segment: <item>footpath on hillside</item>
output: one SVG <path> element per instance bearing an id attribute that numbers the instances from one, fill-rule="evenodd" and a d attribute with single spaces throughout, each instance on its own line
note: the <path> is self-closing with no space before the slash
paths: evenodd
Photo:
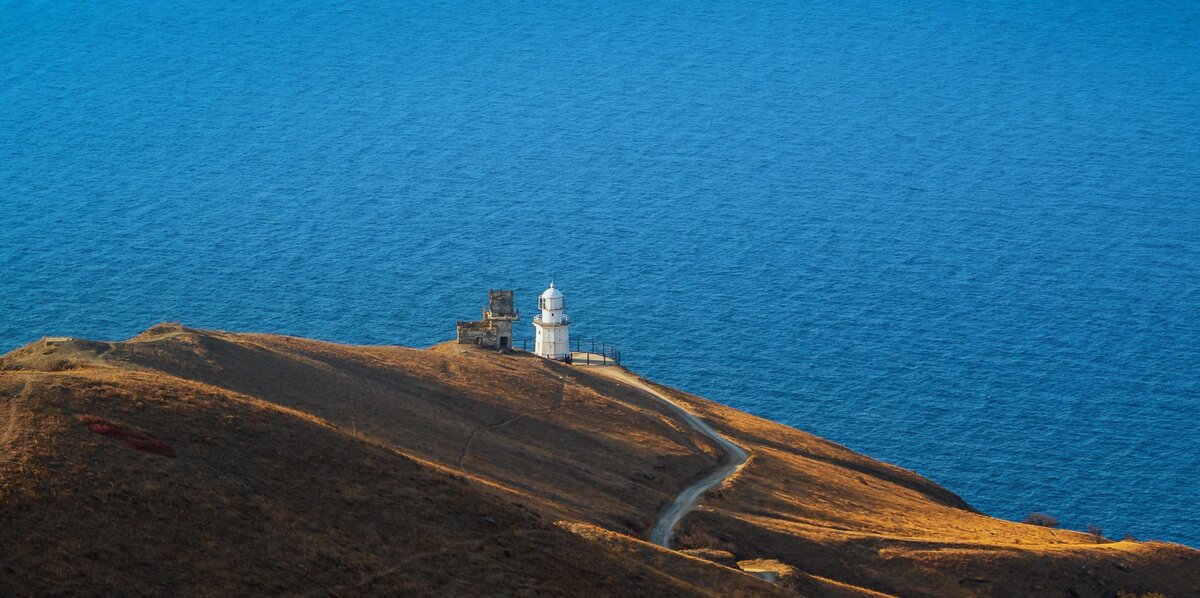
<path id="1" fill-rule="evenodd" d="M 746 463 L 748 455 L 745 450 L 717 433 L 711 426 L 663 393 L 647 384 L 621 367 L 592 365 L 588 367 L 596 373 L 629 385 L 643 392 L 662 403 L 684 423 L 720 446 L 724 454 L 717 468 L 679 493 L 663 511 L 652 529 L 650 537 L 651 542 L 669 549 L 677 524 L 698 505 L 700 497 L 708 490 L 717 486 L 735 473 Z M 582 365 L 590 361 L 595 364 L 600 362 L 595 355 L 592 360 L 581 360 L 573 357 L 573 364 Z"/>

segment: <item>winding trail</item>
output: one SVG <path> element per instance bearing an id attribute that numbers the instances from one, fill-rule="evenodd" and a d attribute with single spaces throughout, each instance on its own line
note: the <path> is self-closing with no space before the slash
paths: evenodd
<path id="1" fill-rule="evenodd" d="M 708 490 L 718 485 L 738 471 L 747 462 L 748 454 L 744 449 L 723 437 L 704 421 L 670 398 L 619 367 L 596 367 L 591 369 L 597 373 L 630 385 L 648 394 L 663 403 L 682 421 L 701 434 L 709 438 L 723 449 L 724 454 L 718 467 L 683 490 L 664 510 L 651 531 L 650 541 L 669 549 L 675 529 L 682 518 L 695 509 L 701 496 Z"/>
<path id="2" fill-rule="evenodd" d="M 11 396 L 8 400 L 7 416 L 0 415 L 0 463 L 0 479 L 4 476 L 6 470 L 20 461 L 18 453 L 18 446 L 19 420 L 21 415 L 20 407 L 27 400 L 33 389 L 33 386 L 27 379 L 19 392 Z"/>
<path id="3" fill-rule="evenodd" d="M 2 430 L 0 430 L 0 447 L 9 445 L 16 437 L 19 404 L 25 401 L 28 397 L 32 389 L 32 385 L 29 381 L 25 381 L 21 390 L 9 400 L 9 408 L 5 423 Z"/>
<path id="4" fill-rule="evenodd" d="M 461 451 L 457 462 L 460 469 L 463 469 L 468 456 L 477 437 L 483 433 L 492 432 L 500 428 L 507 426 L 520 419 L 533 414 L 553 412 L 562 408 L 565 402 L 566 382 L 566 377 L 560 377 L 561 386 L 559 396 L 556 402 L 553 406 L 528 412 L 520 413 L 497 423 L 479 428 L 472 432 Z"/>

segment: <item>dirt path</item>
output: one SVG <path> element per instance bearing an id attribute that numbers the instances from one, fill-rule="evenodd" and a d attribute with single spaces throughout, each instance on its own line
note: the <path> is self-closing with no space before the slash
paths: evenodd
<path id="1" fill-rule="evenodd" d="M 669 549 L 675 529 L 682 518 L 695 508 L 704 492 L 718 485 L 741 468 L 747 461 L 748 455 L 744 449 L 724 438 L 705 422 L 661 392 L 646 384 L 625 370 L 615 367 L 594 367 L 591 371 L 625 383 L 645 392 L 664 404 L 682 421 L 720 446 L 724 454 L 717 468 L 699 480 L 687 487 L 667 506 L 651 531 L 650 540 L 654 543 Z"/>
<path id="2" fill-rule="evenodd" d="M 460 469 L 463 469 L 468 456 L 476 439 L 480 434 L 492 432 L 503 427 L 507 426 L 520 419 L 529 415 L 541 413 L 547 413 L 561 409 L 565 401 L 566 385 L 566 381 L 565 377 L 559 377 L 562 384 L 557 402 L 553 406 L 524 413 L 520 413 L 512 417 L 496 423 L 476 429 L 469 437 L 460 453 L 457 464 Z"/>
<path id="3" fill-rule="evenodd" d="M 8 413 L 2 430 L 0 430 L 0 446 L 8 445 L 15 436 L 17 425 L 19 403 L 23 402 L 27 398 L 31 391 L 32 387 L 30 383 L 26 381 L 20 392 L 9 400 Z"/>
<path id="4" fill-rule="evenodd" d="M 25 381 L 22 389 L 8 400 L 8 408 L 6 414 L 0 416 L 3 421 L 0 425 L 0 464 L 11 465 L 18 460 L 16 439 L 19 431 L 19 407 L 28 397 L 32 390 L 32 385 L 29 381 Z"/>

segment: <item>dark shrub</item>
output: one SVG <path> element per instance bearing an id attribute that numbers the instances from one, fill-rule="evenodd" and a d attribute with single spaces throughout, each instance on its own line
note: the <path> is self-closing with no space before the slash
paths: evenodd
<path id="1" fill-rule="evenodd" d="M 1054 528 L 1058 526 L 1058 520 L 1053 516 L 1043 513 L 1035 512 L 1030 514 L 1024 519 L 1023 523 L 1045 527 Z"/>

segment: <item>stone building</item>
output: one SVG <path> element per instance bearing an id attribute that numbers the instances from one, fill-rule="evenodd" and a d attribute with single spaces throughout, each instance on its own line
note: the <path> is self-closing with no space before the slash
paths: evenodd
<path id="1" fill-rule="evenodd" d="M 485 347 L 506 350 L 510 349 L 512 344 L 512 322 L 519 319 L 519 314 L 514 305 L 514 290 L 489 290 L 489 304 L 482 308 L 482 321 L 457 321 L 457 339 L 459 344 L 473 344 Z"/>

